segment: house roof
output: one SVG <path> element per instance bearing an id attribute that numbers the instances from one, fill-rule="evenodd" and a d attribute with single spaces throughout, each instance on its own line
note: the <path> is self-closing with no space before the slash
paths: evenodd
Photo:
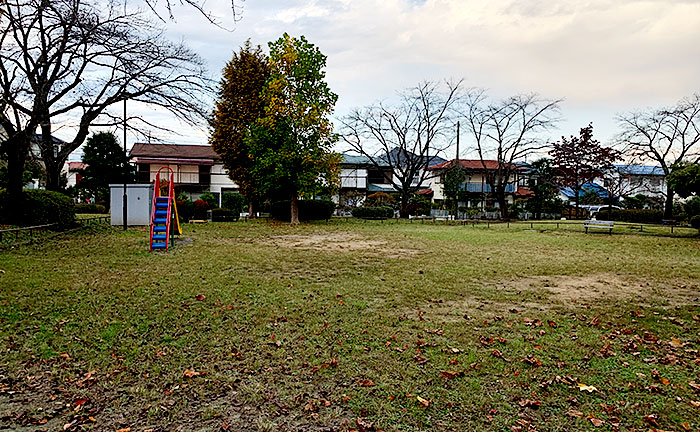
<path id="1" fill-rule="evenodd" d="M 482 164 L 482 160 L 463 159 L 459 159 L 459 163 L 461 167 L 466 169 L 473 170 L 483 170 L 485 165 L 487 170 L 496 170 L 499 166 L 499 162 L 495 160 L 484 160 Z M 450 168 L 454 163 L 455 159 L 443 162 L 429 167 L 428 170 L 434 170 Z"/>
<path id="2" fill-rule="evenodd" d="M 345 153 L 341 154 L 342 158 L 343 158 L 341 164 L 350 165 L 364 165 L 375 166 L 371 158 L 363 155 L 355 155 Z M 383 167 L 388 167 L 388 164 L 381 158 L 378 157 L 374 159 L 378 166 Z"/>
<path id="3" fill-rule="evenodd" d="M 594 192 L 601 198 L 607 198 L 608 194 L 605 188 L 595 183 L 586 183 L 581 186 L 581 190 L 579 192 L 579 196 L 582 197 L 589 192 Z M 576 194 L 572 187 L 561 187 L 560 192 L 568 198 L 571 199 L 575 198 Z"/>
<path id="4" fill-rule="evenodd" d="M 436 155 L 429 155 L 423 156 L 417 155 L 407 150 L 396 147 L 382 157 L 388 162 L 392 162 L 393 165 L 401 165 L 405 164 L 407 160 L 425 163 L 428 165 L 440 164 L 446 161 L 445 159 Z"/>
<path id="5" fill-rule="evenodd" d="M 627 165 L 614 165 L 620 174 L 629 175 L 637 175 L 660 176 L 664 176 L 665 174 L 662 167 L 658 166 L 642 165 L 632 164 Z"/>
<path id="6" fill-rule="evenodd" d="M 129 155 L 133 158 L 164 159 L 182 159 L 186 160 L 193 159 L 202 159 L 217 160 L 219 157 L 209 145 L 192 145 L 162 144 L 135 143 Z"/>
<path id="7" fill-rule="evenodd" d="M 384 192 L 388 193 L 392 192 L 396 192 L 396 190 L 391 186 L 382 185 L 371 183 L 370 183 L 367 188 L 368 192 Z"/>

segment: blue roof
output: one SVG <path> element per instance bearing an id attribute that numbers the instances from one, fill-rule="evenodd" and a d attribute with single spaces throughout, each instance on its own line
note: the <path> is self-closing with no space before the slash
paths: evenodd
<path id="1" fill-rule="evenodd" d="M 354 165 L 367 165 L 374 166 L 373 160 L 366 156 L 362 155 L 355 155 L 343 153 L 342 156 L 342 160 L 341 164 Z M 389 165 L 381 158 L 376 157 L 374 159 L 380 167 L 385 167 Z"/>
<path id="2" fill-rule="evenodd" d="M 395 190 L 393 186 L 387 185 L 382 185 L 371 183 L 370 183 L 367 188 L 368 192 L 387 192 L 385 193 L 395 192 Z"/>
<path id="3" fill-rule="evenodd" d="M 661 166 L 657 166 L 631 164 L 629 165 L 614 165 L 621 174 L 632 175 L 647 175 L 664 176 L 665 174 Z"/>
<path id="4" fill-rule="evenodd" d="M 595 183 L 584 183 L 579 192 L 579 197 L 583 197 L 587 193 L 591 191 L 595 192 L 601 198 L 607 198 L 608 194 L 606 190 L 601 186 Z M 573 199 L 576 195 L 574 191 L 571 187 L 560 187 L 560 192 L 568 198 Z"/>

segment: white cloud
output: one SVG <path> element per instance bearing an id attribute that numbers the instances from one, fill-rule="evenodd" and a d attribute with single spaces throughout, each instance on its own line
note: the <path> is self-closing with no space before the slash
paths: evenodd
<path id="1" fill-rule="evenodd" d="M 700 2 L 688 0 L 592 0 L 584 2 L 573 0 L 384 0 L 247 0 L 243 4 L 243 16 L 231 33 L 212 26 L 190 9 L 176 8 L 176 23 L 168 23 L 168 34 L 174 38 L 183 38 L 207 60 L 215 77 L 230 57 L 249 37 L 253 43 L 263 45 L 287 32 L 293 35 L 304 35 L 328 56 L 327 78 L 332 89 L 340 96 L 336 113 L 343 114 L 352 107 L 388 97 L 424 79 L 465 78 L 467 85 L 488 88 L 496 95 L 535 91 L 548 98 L 565 98 L 563 113 L 567 119 L 558 135 L 577 133 L 579 127 L 594 121 L 599 139 L 604 141 L 614 135 L 614 114 L 634 108 L 670 104 L 700 89 Z M 226 25 L 232 26 L 229 0 L 218 0 L 207 3 Z M 204 132 L 194 132 L 182 141 L 206 140 Z"/>

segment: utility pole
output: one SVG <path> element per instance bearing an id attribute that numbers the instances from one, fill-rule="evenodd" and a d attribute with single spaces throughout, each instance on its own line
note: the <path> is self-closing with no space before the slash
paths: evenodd
<path id="1" fill-rule="evenodd" d="M 124 99 L 123 126 L 124 137 L 123 144 L 124 153 L 125 157 L 124 162 L 125 163 L 123 176 L 124 180 L 123 189 L 123 230 L 126 231 L 127 229 L 127 219 L 128 215 L 127 208 L 127 175 L 126 175 L 128 168 L 127 141 L 127 114 L 126 99 Z"/>
<path id="2" fill-rule="evenodd" d="M 459 154 L 460 134 L 460 123 L 458 120 L 457 124 L 456 141 L 456 163 L 459 164 Z"/>

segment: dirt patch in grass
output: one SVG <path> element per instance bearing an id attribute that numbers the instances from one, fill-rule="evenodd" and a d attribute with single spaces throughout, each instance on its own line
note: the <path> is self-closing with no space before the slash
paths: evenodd
<path id="1" fill-rule="evenodd" d="M 504 284 L 505 289 L 520 291 L 533 291 L 545 294 L 545 301 L 549 304 L 552 300 L 561 303 L 589 303 L 597 301 L 611 301 L 646 302 L 650 300 L 663 302 L 667 302 L 671 305 L 687 305 L 699 302 L 700 292 L 697 284 L 689 284 L 682 281 L 668 280 L 661 283 L 657 281 L 641 279 L 630 275 L 622 275 L 611 273 L 594 274 L 573 276 L 574 275 L 535 276 L 512 280 Z"/>
<path id="2" fill-rule="evenodd" d="M 291 248 L 320 251 L 336 253 L 341 252 L 364 251 L 370 253 L 376 253 L 388 258 L 404 258 L 413 257 L 421 253 L 416 249 L 399 248 L 395 247 L 386 240 L 365 238 L 349 232 L 325 232 L 305 235 L 300 235 L 294 234 L 269 237 L 262 243 L 268 245 L 285 248 Z"/>
<path id="3" fill-rule="evenodd" d="M 649 281 L 629 275 L 620 275 L 612 273 L 599 273 L 587 275 L 532 276 L 487 284 L 478 289 L 461 292 L 462 299 L 454 301 L 431 299 L 416 308 L 423 311 L 427 320 L 448 322 L 453 321 L 461 321 L 465 316 L 501 314 L 507 311 L 528 312 L 533 313 L 546 311 L 559 307 L 568 307 L 578 305 L 593 305 L 599 303 L 630 303 L 642 305 L 654 305 L 667 308 L 700 304 L 700 285 L 679 280 L 657 281 Z M 415 313 L 415 309 L 406 309 L 403 313 Z"/>

